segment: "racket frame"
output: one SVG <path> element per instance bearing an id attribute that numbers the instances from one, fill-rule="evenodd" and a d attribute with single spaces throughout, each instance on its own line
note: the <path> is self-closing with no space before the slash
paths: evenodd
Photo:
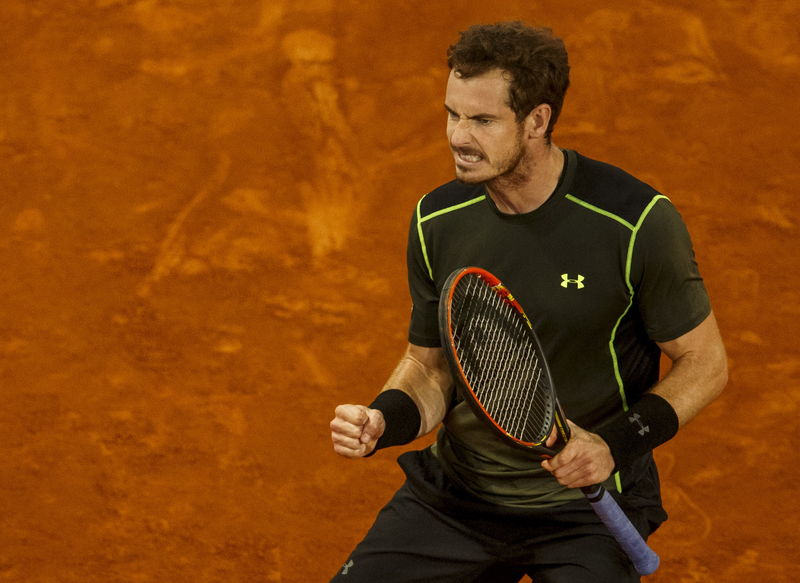
<path id="1" fill-rule="evenodd" d="M 466 400 L 475 411 L 478 417 L 482 419 L 505 441 L 522 449 L 534 452 L 543 458 L 551 458 L 564 447 L 571 436 L 564 412 L 554 391 L 554 383 L 540 342 L 527 315 L 519 302 L 496 276 L 484 269 L 476 267 L 465 267 L 454 271 L 448 278 L 444 286 L 439 308 L 439 323 L 445 355 L 453 371 L 457 372 L 456 378 L 457 384 Z M 498 423 L 482 404 L 471 384 L 457 355 L 456 341 L 452 332 L 452 301 L 457 285 L 462 278 L 475 275 L 485 282 L 502 301 L 512 307 L 524 326 L 539 356 L 539 363 L 542 373 L 546 376 L 547 386 L 554 409 L 544 436 L 540 441 L 526 441 L 511 434 Z M 556 429 L 556 441 L 550 446 L 545 445 L 551 436 L 554 425 Z"/>

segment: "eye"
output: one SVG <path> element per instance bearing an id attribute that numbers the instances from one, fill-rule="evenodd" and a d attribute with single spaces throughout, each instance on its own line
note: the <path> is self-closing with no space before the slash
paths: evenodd
<path id="1" fill-rule="evenodd" d="M 491 124 L 493 120 L 485 118 L 479 118 L 476 120 L 479 125 L 483 126 L 487 126 Z"/>

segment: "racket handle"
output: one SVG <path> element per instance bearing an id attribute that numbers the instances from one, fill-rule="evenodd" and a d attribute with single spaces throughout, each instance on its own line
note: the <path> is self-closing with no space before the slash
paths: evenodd
<path id="1" fill-rule="evenodd" d="M 652 573 L 658 568 L 660 561 L 659 556 L 650 548 L 614 499 L 603 486 L 598 485 L 593 487 L 581 488 L 598 516 L 607 527 L 629 558 L 640 575 L 648 575 Z"/>

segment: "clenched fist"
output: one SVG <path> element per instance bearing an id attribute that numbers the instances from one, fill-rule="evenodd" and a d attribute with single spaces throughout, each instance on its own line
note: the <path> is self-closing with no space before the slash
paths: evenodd
<path id="1" fill-rule="evenodd" d="M 350 458 L 356 458 L 363 457 L 371 453 L 375 448 L 376 443 L 385 430 L 385 424 L 383 413 L 379 410 L 370 408 L 360 405 L 345 404 L 336 407 L 334 419 L 330 423 L 332 443 L 334 451 L 340 455 Z"/>

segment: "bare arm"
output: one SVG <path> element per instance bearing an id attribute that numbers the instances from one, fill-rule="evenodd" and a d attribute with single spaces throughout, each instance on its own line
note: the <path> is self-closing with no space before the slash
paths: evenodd
<path id="1" fill-rule="evenodd" d="M 721 393 L 727 381 L 727 358 L 715 317 L 712 313 L 694 329 L 674 340 L 657 344 L 672 361 L 672 368 L 650 391 L 666 400 L 676 412 L 680 426 L 685 425 Z M 570 487 L 587 486 L 602 482 L 609 477 L 615 465 L 610 449 L 601 437 L 570 423 L 573 438 L 554 459 L 543 462 L 543 466 L 554 474 L 561 484 Z"/>
<path id="2" fill-rule="evenodd" d="M 443 420 L 452 395 L 453 383 L 450 371 L 441 348 L 428 348 L 409 344 L 405 353 L 382 389 L 400 389 L 407 393 L 416 403 L 421 415 L 421 425 L 418 437 L 428 434 Z"/>
<path id="3" fill-rule="evenodd" d="M 706 320 L 689 332 L 674 340 L 658 344 L 661 349 L 672 361 L 672 368 L 651 391 L 667 400 L 675 410 L 681 426 L 689 422 L 706 406 L 719 396 L 727 383 L 727 356 L 713 312 Z"/>
<path id="4" fill-rule="evenodd" d="M 453 391 L 453 381 L 441 348 L 429 348 L 409 344 L 404 354 L 384 386 L 382 390 L 399 389 L 406 393 L 415 402 L 420 414 L 420 428 L 417 437 L 430 433 L 444 418 Z M 361 405 L 346 404 L 336 407 L 335 416 L 330 425 L 334 451 L 345 457 L 363 457 L 373 451 L 376 443 L 385 430 L 385 422 L 381 411 Z"/>

